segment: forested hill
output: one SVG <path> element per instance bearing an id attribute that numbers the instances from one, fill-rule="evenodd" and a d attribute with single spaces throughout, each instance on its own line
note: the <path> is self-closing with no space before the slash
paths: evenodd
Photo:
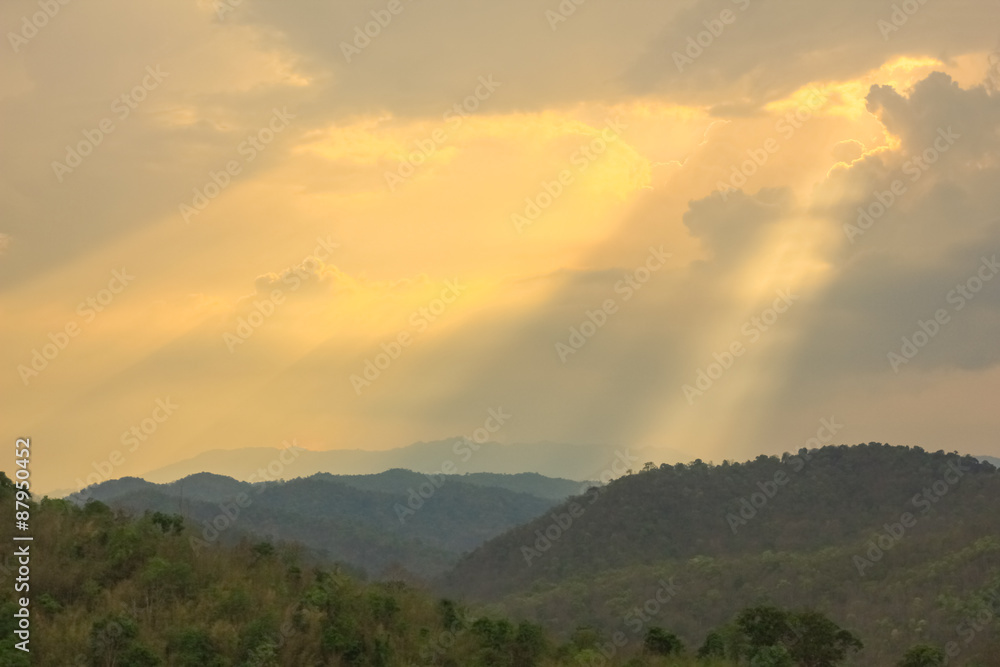
<path id="1" fill-rule="evenodd" d="M 579 483 L 533 475 L 473 475 L 429 476 L 402 470 L 392 470 L 378 475 L 341 477 L 323 473 L 287 481 L 250 483 L 204 472 L 167 484 L 155 484 L 131 477 L 105 482 L 72 496 L 79 501 L 88 497 L 140 515 L 144 511 L 179 512 L 201 526 L 197 537 L 207 542 L 234 542 L 245 534 L 299 542 L 331 561 L 347 563 L 376 577 L 400 567 L 419 576 L 432 576 L 449 568 L 463 552 L 469 551 L 491 537 L 544 513 L 561 498 L 580 488 Z M 539 497 L 510 489 L 530 489 L 549 497 Z"/>
<path id="2" fill-rule="evenodd" d="M 656 620 L 691 642 L 744 607 L 765 602 L 791 607 L 809 606 L 857 628 L 866 648 L 859 665 L 893 665 L 910 646 L 923 641 L 960 647 L 964 665 L 1000 652 L 1000 475 L 992 465 L 965 456 L 871 443 L 853 447 L 839 446 L 740 463 L 650 466 L 554 508 L 541 517 L 491 540 L 462 560 L 440 581 L 445 592 L 500 604 L 501 608 L 566 632 L 583 618 L 604 633 L 624 628 L 663 581 L 674 581 L 679 591 L 669 604 L 654 605 Z"/>
<path id="3" fill-rule="evenodd" d="M 562 640 L 535 624 L 473 609 L 397 581 L 364 584 L 335 566 L 308 561 L 296 547 L 256 540 L 204 548 L 192 544 L 189 525 L 180 516 L 155 512 L 131 519 L 94 500 L 81 507 L 61 499 L 33 502 L 0 472 L 0 506 L 13 507 L 15 494 L 28 505 L 32 534 L 30 566 L 19 565 L 9 521 L 0 532 L 0 665 L 7 667 L 403 667 L 565 667 L 587 665 L 619 667 L 728 667 L 777 657 L 782 665 L 838 664 L 862 648 L 853 634 L 819 614 L 765 607 L 744 610 L 718 633 L 706 637 L 698 661 L 695 646 L 684 646 L 675 634 L 654 624 L 645 624 L 628 636 L 608 636 L 584 629 Z M 14 591 L 13 578 L 29 582 Z M 27 621 L 15 616 L 27 608 Z M 833 663 L 816 661 L 833 656 Z"/>
<path id="4" fill-rule="evenodd" d="M 872 443 L 853 447 L 833 446 L 776 457 L 761 456 L 751 462 L 711 465 L 699 461 L 689 464 L 652 466 L 576 497 L 534 520 L 488 542 L 461 561 L 447 578 L 465 591 L 490 599 L 530 587 L 535 581 L 559 579 L 612 568 L 654 563 L 665 559 L 813 550 L 867 541 L 909 512 L 916 524 L 907 530 L 915 541 L 959 533 L 962 537 L 996 535 L 1000 526 L 1000 475 L 995 467 L 968 456 Z"/>

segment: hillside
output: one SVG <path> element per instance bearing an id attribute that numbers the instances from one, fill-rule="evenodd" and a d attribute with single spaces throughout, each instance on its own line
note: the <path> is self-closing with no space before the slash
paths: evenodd
<path id="1" fill-rule="evenodd" d="M 535 624 L 440 599 L 400 581 L 364 584 L 338 568 L 312 560 L 293 546 L 276 546 L 266 541 L 244 541 L 232 546 L 192 547 L 189 525 L 176 515 L 153 513 L 135 519 L 115 513 L 96 500 L 81 507 L 66 501 L 44 498 L 38 503 L 27 500 L 31 521 L 30 587 L 21 589 L 20 596 L 30 596 L 26 636 L 14 636 L 22 604 L 8 584 L 0 589 L 0 666 L 85 667 L 319 667 L 323 666 L 390 667 L 437 665 L 444 667 L 563 667 L 599 664 L 614 667 L 729 667 L 756 655 L 795 657 L 795 664 L 816 664 L 817 657 L 849 655 L 860 648 L 852 634 L 817 614 L 768 608 L 746 609 L 705 645 L 715 657 L 694 661 L 694 648 L 681 645 L 673 633 L 656 625 L 643 625 L 630 636 L 607 636 L 584 629 L 563 641 Z M 15 546 L 7 522 L 0 531 L 0 578 L 10 583 Z M 11 480 L 0 472 L 0 505 L 12 506 L 15 493 Z M 19 640 L 30 655 L 14 646 Z"/>
<path id="2" fill-rule="evenodd" d="M 445 476 L 433 478 L 400 469 L 377 475 L 345 478 L 324 474 L 282 482 L 250 483 L 204 472 L 169 484 L 156 484 L 132 478 L 111 481 L 86 489 L 82 495 L 134 513 L 149 511 L 178 512 L 202 526 L 201 538 L 209 542 L 219 539 L 231 542 L 246 534 L 299 542 L 327 559 L 342 562 L 374 575 L 400 567 L 416 575 L 429 576 L 445 571 L 463 552 L 470 551 L 486 540 L 541 514 L 557 501 L 503 488 L 467 481 L 467 476 Z M 539 489 L 579 489 L 579 484 L 557 479 L 494 476 L 496 483 Z"/>
<path id="3" fill-rule="evenodd" d="M 887 664 L 913 642 L 927 636 L 942 644 L 957 639 L 956 628 L 983 608 L 985 592 L 1000 584 L 1000 475 L 992 465 L 967 457 L 873 444 L 854 447 L 830 447 L 780 458 L 762 456 L 745 464 L 659 466 L 628 476 L 561 505 L 535 520 L 490 541 L 463 559 L 441 582 L 447 592 L 494 603 L 567 631 L 583 614 L 604 630 L 621 626 L 630 608 L 648 598 L 660 580 L 675 578 L 679 591 L 676 602 L 662 607 L 657 618 L 691 641 L 744 605 L 766 602 L 813 605 L 860 628 L 871 665 Z M 998 648 L 994 633 L 978 633 L 964 656 L 985 655 Z"/>

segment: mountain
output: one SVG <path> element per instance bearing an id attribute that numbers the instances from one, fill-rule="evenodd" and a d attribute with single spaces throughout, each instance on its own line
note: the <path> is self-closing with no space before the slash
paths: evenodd
<path id="1" fill-rule="evenodd" d="M 192 547 L 189 532 L 198 528 L 175 515 L 154 513 L 132 518 L 96 501 L 82 506 L 46 497 L 40 502 L 27 501 L 34 543 L 14 542 L 12 521 L 0 526 L 0 578 L 29 579 L 16 568 L 30 569 L 30 587 L 14 587 L 12 580 L 0 589 L 0 665 L 7 667 L 94 665 L 128 667 L 189 666 L 292 667 L 331 665 L 378 667 L 433 665 L 452 667 L 567 667 L 591 664 L 618 667 L 736 667 L 763 655 L 792 652 L 797 664 L 820 665 L 817 659 L 843 648 L 858 648 L 852 633 L 814 613 L 752 608 L 739 613 L 741 626 L 728 629 L 710 645 L 730 654 L 696 662 L 674 634 L 653 624 L 613 639 L 585 629 L 563 639 L 536 624 L 437 597 L 399 580 L 365 583 L 338 566 L 316 561 L 297 546 L 254 540 L 202 549 Z M 16 491 L 12 480 L 0 472 L 0 502 L 12 507 Z M 196 482 L 210 486 L 225 481 L 205 478 Z M 766 642 L 756 640 L 766 628 Z M 763 614 L 767 625 L 754 621 Z"/>
<path id="2" fill-rule="evenodd" d="M 288 481 L 251 483 L 209 473 L 199 473 L 168 484 L 157 484 L 134 478 L 109 481 L 86 489 L 79 497 L 98 500 L 136 514 L 148 511 L 177 512 L 202 525 L 200 539 L 209 543 L 220 539 L 231 543 L 244 535 L 267 536 L 274 539 L 299 542 L 325 556 L 374 574 L 400 567 L 424 577 L 442 572 L 462 554 L 494 536 L 535 517 L 580 487 L 578 483 L 532 475 L 475 475 L 429 476 L 404 470 L 392 470 L 377 475 L 340 477 L 324 473 Z M 543 498 L 511 489 L 532 488 L 547 495 Z"/>
<path id="3" fill-rule="evenodd" d="M 273 448 L 216 449 L 141 475 L 143 479 L 161 484 L 202 472 L 222 474 L 241 480 L 304 477 L 320 472 L 342 475 L 367 475 L 398 468 L 429 474 L 500 473 L 535 473 L 545 476 L 579 481 L 618 477 L 624 470 L 620 461 L 628 461 L 632 467 L 639 467 L 646 461 L 675 455 L 667 450 L 632 450 L 606 445 L 577 445 L 546 442 L 511 444 L 488 442 L 480 444 L 461 437 L 433 442 L 420 442 L 401 448 L 380 451 L 350 450 L 313 451 L 299 448 L 290 452 Z"/>
<path id="4" fill-rule="evenodd" d="M 1000 583 L 1000 474 L 993 465 L 965 456 L 871 443 L 854 447 L 830 447 L 741 463 L 665 465 L 626 476 L 552 508 L 539 518 L 492 539 L 459 561 L 439 582 L 446 593 L 499 606 L 568 633 L 582 616 L 606 633 L 616 630 L 667 580 L 680 591 L 669 605 L 654 604 L 658 622 L 690 640 L 717 626 L 741 607 L 766 601 L 788 606 L 809 605 L 860 629 L 870 664 L 893 664 L 906 647 L 925 637 L 940 645 L 965 638 L 969 619 L 987 608 Z M 984 637 L 964 650 L 963 660 L 989 654 L 990 638 Z"/>
<path id="5" fill-rule="evenodd" d="M 989 456 L 977 456 L 976 458 L 984 462 L 990 463 L 996 467 L 1000 468 L 1000 458 Z"/>
<path id="6" fill-rule="evenodd" d="M 515 474 L 495 473 L 467 473 L 463 475 L 443 475 L 444 479 L 457 481 L 474 486 L 500 488 L 515 492 L 556 501 L 561 501 L 580 493 L 590 486 L 597 485 L 597 481 L 581 482 L 564 479 L 546 477 L 536 473 L 519 473 Z M 380 474 L 368 475 L 330 475 L 330 477 L 356 488 L 390 492 L 417 486 L 427 481 L 426 475 L 402 469 L 393 469 Z"/>

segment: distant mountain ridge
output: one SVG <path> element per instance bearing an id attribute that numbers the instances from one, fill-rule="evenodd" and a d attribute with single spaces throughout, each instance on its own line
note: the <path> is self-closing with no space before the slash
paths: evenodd
<path id="1" fill-rule="evenodd" d="M 621 461 L 629 461 L 636 471 L 647 461 L 675 457 L 676 452 L 664 449 L 630 448 L 607 445 L 580 445 L 548 442 L 505 444 L 495 442 L 475 443 L 462 437 L 432 442 L 418 442 L 405 447 L 381 451 L 353 450 L 315 451 L 299 448 L 290 464 L 291 455 L 276 448 L 247 448 L 228 450 L 218 449 L 142 474 L 140 478 L 157 483 L 171 482 L 201 472 L 212 472 L 241 480 L 277 478 L 272 474 L 260 475 L 261 471 L 280 470 L 281 478 L 306 477 L 319 472 L 341 475 L 370 475 L 393 469 L 404 469 L 422 473 L 450 472 L 452 467 L 457 474 L 474 473 L 512 474 L 534 473 L 547 477 L 582 481 L 621 476 L 624 471 Z M 273 465 L 280 459 L 282 466 Z"/>
<path id="2" fill-rule="evenodd" d="M 532 473 L 512 475 L 474 473 L 467 475 L 433 476 L 396 468 L 376 475 L 335 476 L 324 472 L 288 481 L 246 482 L 204 471 L 163 485 L 132 477 L 104 482 L 69 497 L 79 503 L 94 499 L 135 514 L 147 511 L 182 514 L 201 526 L 194 544 L 236 540 L 246 535 L 299 542 L 327 559 L 341 561 L 374 575 L 396 567 L 427 577 L 442 572 L 461 555 L 494 536 L 544 513 L 549 507 L 582 490 L 580 482 L 548 478 Z"/>

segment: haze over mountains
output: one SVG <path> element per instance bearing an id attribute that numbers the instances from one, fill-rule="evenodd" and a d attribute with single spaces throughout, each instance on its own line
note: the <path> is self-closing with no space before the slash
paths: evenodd
<path id="1" fill-rule="evenodd" d="M 215 449 L 138 476 L 150 482 L 167 483 L 201 472 L 210 472 L 246 481 L 253 477 L 263 480 L 271 478 L 259 472 L 282 460 L 282 478 L 303 477 L 320 472 L 342 475 L 368 475 L 398 468 L 424 473 L 459 474 L 481 472 L 512 474 L 532 472 L 551 477 L 581 481 L 617 478 L 629 467 L 637 468 L 650 459 L 660 461 L 676 453 L 660 447 L 655 450 L 601 445 L 545 442 L 506 444 L 494 442 L 476 443 L 464 437 L 430 442 L 420 442 L 401 448 L 377 451 L 363 450 L 339 450 L 315 451 L 298 448 L 292 463 L 290 454 L 281 455 L 282 449 L 267 448 Z"/>
<path id="2" fill-rule="evenodd" d="M 168 484 L 156 484 L 133 477 L 105 482 L 70 497 L 78 502 L 98 500 L 137 515 L 147 511 L 182 514 L 197 524 L 193 545 L 200 549 L 218 541 L 233 543 L 247 536 L 300 543 L 322 560 L 342 562 L 375 577 L 391 567 L 427 577 L 444 572 L 462 554 L 494 536 L 538 516 L 554 504 L 579 493 L 587 486 L 571 480 L 547 478 L 533 473 L 514 475 L 481 473 L 429 476 L 396 468 L 377 475 L 336 476 L 325 473 L 284 481 L 250 483 L 208 473 L 199 473 Z"/>
<path id="3" fill-rule="evenodd" d="M 925 642 L 942 646 L 959 641 L 968 665 L 1000 648 L 992 627 L 1000 611 L 1000 470 L 982 458 L 873 443 L 855 446 L 831 446 L 740 462 L 639 465 L 604 485 L 526 474 L 473 473 L 443 476 L 396 469 L 373 475 L 317 475 L 285 481 L 246 482 L 203 472 L 165 485 L 129 477 L 88 488 L 83 495 L 137 515 L 183 513 L 188 543 L 196 554 L 258 542 L 301 544 L 313 563 L 339 562 L 360 577 L 418 582 L 436 593 L 537 623 L 571 642 L 570 652 L 589 650 L 583 631 L 599 642 L 621 631 L 631 641 L 652 625 L 669 628 L 686 646 L 695 646 L 714 629 L 721 628 L 742 608 L 771 603 L 787 609 L 813 608 L 855 631 L 866 647 L 850 665 L 893 665 L 909 647 Z"/>

